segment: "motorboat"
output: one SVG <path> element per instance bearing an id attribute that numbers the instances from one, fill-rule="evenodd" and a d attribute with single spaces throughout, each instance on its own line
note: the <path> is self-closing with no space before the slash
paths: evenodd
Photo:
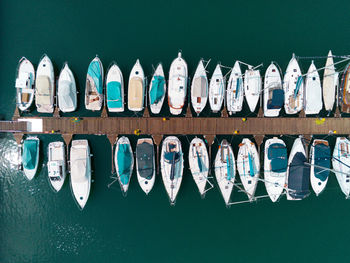
<path id="1" fill-rule="evenodd" d="M 106 78 L 106 89 L 107 103 L 107 107 L 109 112 L 123 112 L 124 110 L 124 82 L 122 73 L 120 69 L 116 63 L 113 63 L 109 68 Z"/>
<path id="2" fill-rule="evenodd" d="M 208 99 L 208 80 L 207 76 L 203 62 L 202 58 L 198 65 L 193 78 L 191 88 L 191 98 L 192 106 L 197 115 L 199 115 L 205 107 Z"/>
<path id="3" fill-rule="evenodd" d="M 160 63 L 159 63 L 152 77 L 149 90 L 149 95 L 150 109 L 153 114 L 159 114 L 162 108 L 164 102 L 166 91 L 166 85 L 165 76 L 162 64 Z"/>
<path id="4" fill-rule="evenodd" d="M 40 141 L 38 137 L 30 136 L 23 141 L 22 152 L 22 161 L 23 169 L 25 177 L 29 180 L 33 179 L 37 171 L 39 162 L 39 149 Z"/>
<path id="5" fill-rule="evenodd" d="M 16 102 L 19 110 L 22 111 L 27 111 L 33 103 L 34 97 L 35 70 L 32 64 L 29 60 L 24 57 L 22 57 L 19 61 L 17 69 L 16 80 L 15 85 L 17 97 L 16 95 Z"/>
<path id="6" fill-rule="evenodd" d="M 218 63 L 214 71 L 210 80 L 209 87 L 209 101 L 210 107 L 214 114 L 220 111 L 222 106 L 225 94 L 225 80 L 221 70 L 221 65 L 219 64 Z"/>
<path id="7" fill-rule="evenodd" d="M 322 109 L 322 91 L 320 77 L 316 67 L 313 61 L 312 62 L 308 70 L 308 72 L 306 76 L 305 87 L 305 114 L 309 115 L 314 114 L 319 114 L 319 113 Z"/>
<path id="8" fill-rule="evenodd" d="M 243 106 L 244 92 L 243 81 L 242 74 L 239 62 L 237 61 L 236 61 L 233 68 L 232 69 L 227 85 L 226 97 L 227 107 L 227 111 L 228 111 L 230 115 L 241 111 Z"/>
<path id="9" fill-rule="evenodd" d="M 53 142 L 49 143 L 48 148 L 48 160 L 47 164 L 48 172 L 48 177 L 50 184 L 55 192 L 56 192 L 60 191 L 64 183 L 66 176 L 66 163 L 65 148 L 64 143 L 60 141 L 55 141 L 57 142 Z"/>
<path id="10" fill-rule="evenodd" d="M 77 106 L 77 92 L 75 79 L 73 74 L 67 63 L 65 63 L 62 70 L 61 70 L 58 81 L 57 96 L 58 94 L 58 104 L 60 111 L 65 112 L 72 112 L 76 110 Z"/>
<path id="11" fill-rule="evenodd" d="M 35 87 L 35 101 L 38 113 L 53 113 L 54 109 L 54 90 L 55 86 L 54 71 L 53 65 L 49 57 L 45 53 L 40 60 L 37 70 L 36 74 Z"/>
<path id="12" fill-rule="evenodd" d="M 153 140 L 150 138 L 141 138 L 143 139 L 138 139 L 136 149 L 136 167 L 137 177 L 139 184 L 143 191 L 147 194 L 151 191 L 154 185 L 156 175 L 155 172 L 155 157 Z"/>
<path id="13" fill-rule="evenodd" d="M 101 110 L 103 103 L 104 96 L 103 93 L 103 86 L 104 72 L 102 63 L 97 55 L 90 63 L 88 69 L 86 78 L 85 95 L 85 106 L 87 110 L 97 111 Z"/>
<path id="14" fill-rule="evenodd" d="M 132 175 L 134 164 L 134 158 L 132 148 L 130 142 L 128 138 L 124 136 L 122 136 L 117 140 L 116 145 L 114 157 L 115 167 L 116 167 L 117 177 L 121 187 L 121 189 L 124 195 L 127 193 L 129 187 L 130 181 Z"/>
<path id="15" fill-rule="evenodd" d="M 146 85 L 145 80 L 144 72 L 140 63 L 139 59 L 138 58 L 130 73 L 128 87 L 128 109 L 131 111 L 138 112 L 143 110 L 144 108 L 145 86 Z"/>
<path id="16" fill-rule="evenodd" d="M 264 84 L 263 98 L 264 110 L 264 116 L 269 117 L 275 117 L 279 116 L 280 111 L 283 106 L 284 100 L 284 92 L 282 84 L 281 74 L 277 65 L 272 62 L 267 69 L 265 73 Z"/>
<path id="17" fill-rule="evenodd" d="M 345 194 L 346 198 L 349 198 L 350 192 L 350 142 L 347 138 L 343 137 L 337 137 L 333 153 L 332 164 L 337 180 L 343 193 Z"/>

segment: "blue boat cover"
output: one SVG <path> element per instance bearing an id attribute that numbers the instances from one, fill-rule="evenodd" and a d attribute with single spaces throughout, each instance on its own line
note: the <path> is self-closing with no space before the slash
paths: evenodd
<path id="1" fill-rule="evenodd" d="M 130 151 L 129 145 L 127 144 L 120 144 L 119 147 L 117 154 L 118 170 L 120 180 L 123 185 L 127 185 L 129 182 L 131 173 L 132 161 L 132 154 Z"/>
<path id="2" fill-rule="evenodd" d="M 23 166 L 25 169 L 32 170 L 36 168 L 37 159 L 38 141 L 36 140 L 25 140 L 23 146 L 23 154 L 22 156 Z"/>
<path id="3" fill-rule="evenodd" d="M 314 157 L 314 164 L 318 166 L 324 167 L 329 169 L 330 167 L 330 156 L 331 158 L 330 151 L 330 147 L 324 144 L 317 144 L 315 147 L 314 152 L 315 156 Z M 330 173 L 330 171 L 318 167 L 314 167 L 314 176 L 322 181 L 325 181 L 328 177 Z"/>
<path id="4" fill-rule="evenodd" d="M 101 71 L 102 73 L 101 67 L 99 62 L 94 60 L 94 61 L 91 62 L 88 68 L 88 72 L 87 74 L 91 76 L 94 81 L 96 88 L 97 92 L 100 94 L 102 94 L 103 90 L 102 81 L 102 76 Z"/>
<path id="5" fill-rule="evenodd" d="M 272 95 L 272 99 L 268 100 L 267 105 L 267 109 L 278 109 L 282 108 L 284 101 L 284 90 L 282 89 L 274 89 Z"/>
<path id="6" fill-rule="evenodd" d="M 268 159 L 271 160 L 271 168 L 272 172 L 279 173 L 281 173 L 286 172 L 287 168 L 287 151 L 286 146 L 280 143 L 274 143 L 269 146 L 268 151 Z"/>
<path id="7" fill-rule="evenodd" d="M 153 80 L 152 83 L 150 93 L 150 98 L 151 104 L 153 104 L 157 103 L 163 98 L 164 94 L 164 90 L 165 80 L 163 76 L 160 76 L 156 75 Z"/>
<path id="8" fill-rule="evenodd" d="M 226 158 L 227 170 L 227 180 L 231 180 L 234 176 L 233 172 L 232 157 L 230 159 L 228 154 Z"/>
<path id="9" fill-rule="evenodd" d="M 296 153 L 290 165 L 289 170 L 288 183 L 289 193 L 291 197 L 298 199 L 302 199 L 308 196 L 310 192 L 309 190 L 310 172 L 310 167 L 304 164 L 307 160 L 304 154 L 300 152 L 299 152 L 297 153 Z"/>
<path id="10" fill-rule="evenodd" d="M 121 83 L 117 81 L 112 81 L 107 83 L 107 104 L 108 108 L 120 108 L 123 106 L 122 103 L 122 98 Z"/>
<path id="11" fill-rule="evenodd" d="M 250 153 L 248 153 L 249 169 L 249 173 L 251 177 L 254 177 L 256 169 L 254 161 Z"/>
<path id="12" fill-rule="evenodd" d="M 299 76 L 297 80 L 296 87 L 294 93 L 294 99 L 296 98 L 299 92 L 301 86 L 303 82 L 303 77 L 301 76 Z"/>

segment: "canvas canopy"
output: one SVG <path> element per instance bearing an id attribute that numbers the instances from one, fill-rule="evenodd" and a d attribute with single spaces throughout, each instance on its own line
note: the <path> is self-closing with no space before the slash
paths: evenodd
<path id="1" fill-rule="evenodd" d="M 272 98 L 268 100 L 267 107 L 267 109 L 278 109 L 282 108 L 284 101 L 284 90 L 280 89 L 274 89 L 272 92 Z"/>
<path id="2" fill-rule="evenodd" d="M 38 141 L 36 140 L 25 140 L 23 146 L 23 154 L 22 156 L 23 166 L 25 169 L 32 170 L 36 168 L 37 161 Z"/>
<path id="3" fill-rule="evenodd" d="M 207 82 L 205 77 L 203 76 L 201 76 L 194 79 L 193 92 L 193 96 L 196 97 L 206 97 L 207 95 Z"/>
<path id="4" fill-rule="evenodd" d="M 119 147 L 117 154 L 118 169 L 119 179 L 120 177 L 120 182 L 124 185 L 128 184 L 130 179 L 132 162 L 132 154 L 130 151 L 129 145 L 127 144 L 120 144 Z"/>
<path id="5" fill-rule="evenodd" d="M 71 173 L 75 176 L 71 176 L 72 181 L 75 183 L 85 183 L 87 179 L 86 166 L 86 159 L 76 159 L 72 164 Z"/>
<path id="6" fill-rule="evenodd" d="M 47 105 L 51 104 L 51 84 L 50 80 L 48 76 L 44 76 L 40 75 L 37 77 L 36 84 L 36 95 L 35 93 L 36 99 L 36 103 L 40 105 Z"/>
<path id="7" fill-rule="evenodd" d="M 315 153 L 314 160 L 314 164 L 318 166 L 324 167 L 328 169 L 330 168 L 330 147 L 324 144 L 318 144 L 315 146 L 314 153 Z M 314 167 L 314 171 L 315 177 L 321 180 L 321 181 L 325 181 L 328 177 L 331 171 L 323 169 L 319 167 Z"/>
<path id="8" fill-rule="evenodd" d="M 287 168 L 287 151 L 286 146 L 280 143 L 272 143 L 268 149 L 268 159 L 271 160 L 271 168 L 272 172 L 281 173 L 286 172 Z"/>
<path id="9" fill-rule="evenodd" d="M 138 144 L 136 150 L 136 154 L 138 165 L 138 171 L 141 177 L 148 179 L 148 180 L 152 178 L 154 170 L 153 160 L 154 158 L 154 149 L 152 144 L 146 142 L 142 142 L 144 143 Z"/>
<path id="10" fill-rule="evenodd" d="M 289 193 L 291 197 L 298 199 L 301 199 L 306 197 L 309 193 L 310 170 L 309 166 L 305 165 L 305 163 L 307 160 L 304 154 L 300 152 L 296 153 L 290 165 L 289 171 L 288 182 Z"/>
<path id="11" fill-rule="evenodd" d="M 100 64 L 98 61 L 92 61 L 89 66 L 88 69 L 88 73 L 87 73 L 92 79 L 95 85 L 96 89 L 96 91 L 100 94 L 104 93 L 103 92 L 102 79 L 102 72 Z"/>
<path id="12" fill-rule="evenodd" d="M 143 82 L 141 78 L 137 77 L 133 77 L 130 81 L 129 85 L 128 102 L 129 108 L 141 108 L 143 105 Z"/>
<path id="13" fill-rule="evenodd" d="M 165 80 L 163 76 L 159 76 L 155 75 L 153 80 L 152 83 L 150 93 L 150 98 L 151 104 L 153 104 L 157 103 L 163 98 L 164 94 L 164 90 Z"/>
<path id="14" fill-rule="evenodd" d="M 120 108 L 123 106 L 122 95 L 121 87 L 121 83 L 117 81 L 112 81 L 107 83 L 107 104 L 108 108 Z"/>
<path id="15" fill-rule="evenodd" d="M 71 82 L 67 80 L 63 80 L 60 85 L 60 107 L 63 108 L 70 108 L 74 107 L 74 103 L 73 99 L 75 95 L 73 92 L 72 86 L 72 82 Z"/>

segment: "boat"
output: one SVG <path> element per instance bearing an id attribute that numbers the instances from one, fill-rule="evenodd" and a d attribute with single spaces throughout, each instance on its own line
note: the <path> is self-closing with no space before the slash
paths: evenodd
<path id="1" fill-rule="evenodd" d="M 62 70 L 61 71 L 58 80 L 57 94 L 58 98 L 58 104 L 60 111 L 65 112 L 72 112 L 76 110 L 77 106 L 77 92 L 75 79 L 73 74 L 68 65 L 68 63 L 65 63 Z"/>
<path id="2" fill-rule="evenodd" d="M 128 87 L 128 109 L 135 112 L 142 111 L 144 108 L 145 86 L 145 78 L 143 70 L 139 60 L 138 58 L 130 73 Z"/>
<path id="3" fill-rule="evenodd" d="M 304 91 L 304 83 L 301 71 L 298 62 L 295 57 L 294 53 L 289 63 L 283 80 L 283 87 L 285 96 L 284 97 L 284 106 L 286 114 L 296 114 L 303 109 Z"/>
<path id="4" fill-rule="evenodd" d="M 130 181 L 132 175 L 134 164 L 134 158 L 132 148 L 130 142 L 128 138 L 124 136 L 122 136 L 117 140 L 116 145 L 114 159 L 117 175 L 118 180 L 120 184 L 123 193 L 125 196 L 127 192 L 129 187 Z"/>
<path id="5" fill-rule="evenodd" d="M 284 185 L 286 180 L 287 168 L 288 164 L 287 151 L 286 144 L 280 139 L 273 137 L 273 138 L 266 140 L 264 149 L 264 179 L 266 190 L 272 202 L 276 202 L 280 197 L 284 189 Z"/>
<path id="6" fill-rule="evenodd" d="M 176 115 L 182 114 L 181 113 L 184 105 L 187 92 L 188 71 L 187 64 L 182 57 L 182 53 L 180 51 L 177 58 L 172 62 L 169 73 L 168 94 L 168 102 L 171 114 Z"/>
<path id="7" fill-rule="evenodd" d="M 255 201 L 255 193 L 260 173 L 260 160 L 258 152 L 256 147 L 254 143 L 249 140 L 248 138 L 244 138 L 240 144 L 239 143 L 239 148 L 237 160 L 237 169 L 246 194 L 247 194 L 249 201 Z"/>
<path id="8" fill-rule="evenodd" d="M 205 144 L 202 139 L 196 137 L 190 142 L 189 153 L 189 166 L 194 180 L 198 188 L 200 194 L 202 198 L 205 196 L 209 170 L 209 157 L 207 149 Z"/>
<path id="9" fill-rule="evenodd" d="M 306 77 L 305 86 L 305 114 L 309 115 L 313 114 L 317 114 L 321 111 L 323 106 L 322 103 L 322 91 L 320 77 L 316 67 L 313 61 L 312 61 L 307 73 Z"/>
<path id="10" fill-rule="evenodd" d="M 244 92 L 243 81 L 242 74 L 239 62 L 237 61 L 236 61 L 230 75 L 227 85 L 226 97 L 227 105 L 227 111 L 228 111 L 230 115 L 241 111 L 243 106 Z"/>
<path id="11" fill-rule="evenodd" d="M 338 88 L 338 74 L 335 70 L 333 56 L 331 51 L 329 51 L 324 71 L 323 80 L 323 103 L 324 101 L 325 110 L 329 112 L 332 111 L 335 102 L 335 98 L 336 92 Z"/>
<path id="12" fill-rule="evenodd" d="M 349 198 L 350 192 L 350 142 L 347 138 L 343 137 L 337 137 L 333 153 L 332 164 L 337 180 L 343 193 L 345 194 L 346 198 Z"/>
<path id="13" fill-rule="evenodd" d="M 254 70 L 251 66 L 245 71 L 244 82 L 244 89 L 245 97 L 251 112 L 254 112 L 257 106 L 260 97 L 261 89 L 261 80 L 260 71 L 258 70 Z"/>
<path id="14" fill-rule="evenodd" d="M 43 113 L 53 113 L 54 109 L 54 86 L 55 88 L 54 80 L 55 82 L 54 75 L 54 70 L 53 65 L 49 57 L 45 53 L 40 60 L 37 70 L 36 74 L 35 87 L 35 102 L 38 112 Z"/>
<path id="15" fill-rule="evenodd" d="M 180 188 L 183 175 L 184 162 L 183 158 L 183 154 L 182 150 L 181 143 L 177 137 L 173 136 L 169 136 L 164 139 L 162 144 L 160 166 L 161 164 L 161 170 L 163 182 L 170 201 L 170 205 L 175 205 L 176 199 L 178 193 Z"/>
<path id="16" fill-rule="evenodd" d="M 235 157 L 230 144 L 224 139 L 221 143 L 215 159 L 215 168 L 214 166 L 215 176 L 218 184 L 222 195 L 224 199 L 226 206 L 230 206 L 230 200 L 235 181 L 236 171 Z"/>
<path id="17" fill-rule="evenodd" d="M 197 115 L 199 115 L 205 107 L 208 99 L 208 81 L 207 76 L 203 62 L 202 58 L 198 65 L 193 78 L 191 88 L 191 98 L 192 106 Z"/>
<path id="18" fill-rule="evenodd" d="M 64 143 L 60 141 L 55 141 L 57 142 L 53 142 L 49 143 L 48 148 L 48 160 L 47 164 L 48 170 L 48 177 L 50 184 L 55 192 L 56 192 L 60 191 L 64 183 L 66 176 L 66 165 L 65 148 Z"/>
<path id="19" fill-rule="evenodd" d="M 29 180 L 33 179 L 37 171 L 39 160 L 39 146 L 40 142 L 39 138 L 31 136 L 30 136 L 25 139 L 23 143 L 22 160 L 23 169 L 25 177 Z"/>
<path id="20" fill-rule="evenodd" d="M 159 114 L 162 108 L 164 102 L 166 91 L 166 85 L 165 76 L 162 64 L 160 63 L 159 63 L 152 77 L 150 86 L 149 91 L 150 109 L 153 114 Z"/>
<path id="21" fill-rule="evenodd" d="M 73 140 L 71 144 L 70 153 L 70 184 L 73 195 L 80 209 L 83 209 L 85 206 L 89 197 L 91 185 L 91 158 L 89 145 L 87 140 Z"/>
<path id="22" fill-rule="evenodd" d="M 107 103 L 107 107 L 109 112 L 123 112 L 124 110 L 124 84 L 122 72 L 116 63 L 113 63 L 109 68 L 106 78 L 106 89 Z"/>
<path id="23" fill-rule="evenodd" d="M 22 57 L 19 61 L 17 69 L 16 80 L 15 84 L 17 97 L 17 101 L 16 102 L 18 107 L 20 111 L 25 111 L 29 109 L 33 102 L 34 98 L 34 90 L 35 76 L 35 72 L 34 68 L 32 64 L 29 60 L 24 57 Z"/>
<path id="24" fill-rule="evenodd" d="M 284 100 L 284 91 L 282 85 L 281 73 L 276 65 L 272 61 L 265 73 L 264 84 L 263 98 L 264 110 L 264 116 L 269 117 L 275 117 L 279 116 L 280 111 L 283 106 Z"/>
<path id="25" fill-rule="evenodd" d="M 104 72 L 102 63 L 97 55 L 90 63 L 88 69 L 86 78 L 85 97 L 85 106 L 87 110 L 97 111 L 101 110 L 103 103 L 103 84 Z"/>
<path id="26" fill-rule="evenodd" d="M 143 191 L 147 194 L 152 190 L 155 180 L 156 175 L 155 172 L 155 159 L 154 146 L 153 142 L 151 138 L 145 138 L 141 139 L 138 139 L 136 149 L 136 166 L 137 176 L 139 184 Z"/>
<path id="27" fill-rule="evenodd" d="M 319 139 L 315 139 L 312 144 L 310 152 L 310 161 L 311 165 L 310 170 L 310 179 L 311 185 L 317 197 L 324 189 L 327 183 L 330 172 L 331 159 L 331 155 L 330 148 L 328 141 Z"/>
<path id="28" fill-rule="evenodd" d="M 346 113 L 350 113 L 350 62 L 346 67 L 346 68 L 343 74 L 340 89 L 340 100 L 341 112 Z"/>
<path id="29" fill-rule="evenodd" d="M 305 149 L 301 138 L 297 138 L 294 142 L 289 156 L 286 182 L 287 190 L 287 200 L 301 200 L 307 197 L 310 193 L 309 187 L 310 179 L 310 166 L 305 164 L 307 161 Z"/>
<path id="30" fill-rule="evenodd" d="M 209 101 L 210 107 L 214 114 L 220 111 L 222 106 L 225 94 L 225 82 L 224 77 L 221 70 L 221 66 L 222 65 L 218 64 L 217 65 L 210 80 L 209 87 Z"/>

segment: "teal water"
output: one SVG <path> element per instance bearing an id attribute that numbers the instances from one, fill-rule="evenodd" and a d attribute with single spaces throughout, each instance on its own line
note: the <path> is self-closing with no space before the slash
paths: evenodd
<path id="1" fill-rule="evenodd" d="M 111 163 L 110 146 L 105 136 L 78 136 L 74 138 L 88 138 L 93 155 L 94 182 L 89 200 L 84 210 L 79 211 L 72 198 L 68 180 L 59 194 L 54 194 L 47 183 L 46 154 L 41 155 L 39 174 L 29 183 L 16 168 L 18 161 L 17 148 L 11 135 L 0 135 L 0 262 L 215 262 L 294 262 L 298 260 L 305 262 L 348 261 L 350 257 L 347 253 L 349 236 L 348 225 L 350 216 L 349 201 L 345 200 L 333 174 L 325 191 L 318 199 L 313 194 L 302 202 L 287 202 L 284 197 L 278 204 L 265 199 L 251 204 L 236 205 L 227 210 L 217 188 L 208 192 L 205 199 L 201 200 L 190 174 L 186 160 L 184 179 L 175 206 L 171 208 L 159 175 L 150 195 L 146 197 L 138 185 L 134 173 L 127 198 L 123 197 L 117 184 L 108 190 Z M 10 119 L 14 110 L 15 96 L 14 82 L 17 63 L 21 56 L 25 56 L 37 66 L 39 59 L 45 51 L 54 63 L 57 75 L 65 60 L 69 62 L 81 91 L 84 86 L 87 66 L 97 53 L 106 67 L 114 60 L 119 64 L 126 78 L 136 59 L 140 58 L 147 76 L 152 73 L 152 66 L 162 60 L 166 73 L 180 48 L 189 66 L 189 74 L 193 74 L 200 57 L 213 59 L 208 69 L 211 74 L 217 61 L 231 67 L 237 58 L 255 65 L 264 62 L 265 69 L 271 61 L 277 61 L 284 71 L 293 52 L 300 56 L 325 56 L 330 48 L 336 54 L 349 54 L 350 33 L 348 10 L 350 3 L 343 1 L 195 1 L 13 1 L 5 0 L 0 2 L 0 54 L 2 65 L 0 72 L 0 116 L 5 119 Z M 41 136 L 41 152 L 45 153 L 49 142 L 60 138 L 56 135 Z M 236 155 L 241 137 L 225 136 L 233 144 Z M 79 103 L 79 116 L 94 115 L 83 109 L 84 105 Z M 185 153 L 188 149 L 187 137 L 180 137 Z M 232 199 L 242 200 L 245 196 L 235 191 Z M 264 185 L 259 183 L 257 194 L 265 194 Z M 309 65 L 310 60 L 301 62 L 304 73 Z M 286 135 L 285 139 L 290 150 L 293 139 Z M 323 66 L 324 60 L 316 60 L 317 66 Z M 130 136 L 134 147 L 137 138 Z M 216 143 L 212 149 L 215 154 L 217 149 Z M 332 147 L 335 140 L 329 136 Z"/>

